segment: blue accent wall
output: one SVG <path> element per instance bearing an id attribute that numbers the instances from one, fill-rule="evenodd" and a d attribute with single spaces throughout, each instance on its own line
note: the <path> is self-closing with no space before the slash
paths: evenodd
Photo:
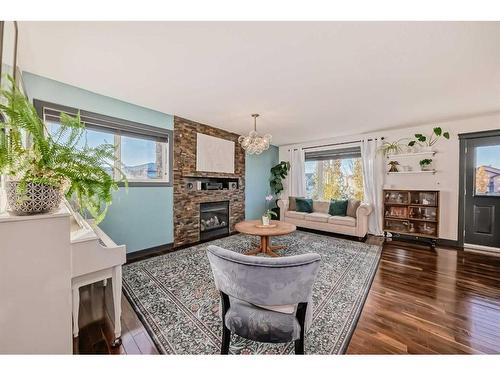
<path id="1" fill-rule="evenodd" d="M 127 244 L 127 253 L 173 242 L 173 187 L 147 187 L 129 187 L 127 192 L 122 188 L 114 194 L 114 199 L 106 218 L 99 226 L 118 244 Z M 38 99 L 46 101 L 145 124 L 173 130 L 173 116 L 82 89 L 27 72 L 23 72 L 23 79 L 27 95 L 32 99 Z"/>
<path id="2" fill-rule="evenodd" d="M 266 209 L 265 196 L 271 193 L 269 185 L 270 173 L 270 169 L 275 165 L 279 163 L 279 149 L 275 146 L 271 146 L 270 148 L 260 155 L 246 155 L 245 162 L 245 215 L 246 219 L 259 219 Z"/>

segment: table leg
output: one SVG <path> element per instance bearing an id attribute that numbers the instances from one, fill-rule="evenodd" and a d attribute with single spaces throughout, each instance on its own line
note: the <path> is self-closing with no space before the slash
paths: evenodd
<path id="1" fill-rule="evenodd" d="M 273 251 L 276 250 L 283 249 L 286 247 L 284 246 L 273 246 L 272 247 L 271 242 L 269 237 L 266 249 L 266 254 L 272 257 L 277 257 L 281 256 L 277 254 Z"/>
<path id="2" fill-rule="evenodd" d="M 267 253 L 267 250 L 269 241 L 269 237 L 267 236 L 261 236 L 260 239 L 260 246 L 245 253 L 245 255 L 255 255 L 261 253 Z"/>
<path id="3" fill-rule="evenodd" d="M 281 256 L 277 254 L 273 251 L 286 248 L 286 246 L 279 245 L 275 246 L 271 245 L 270 237 L 268 236 L 261 236 L 260 239 L 260 246 L 245 253 L 245 255 L 255 255 L 261 253 L 269 255 L 268 256 L 274 257 L 278 257 Z"/>
<path id="4" fill-rule="evenodd" d="M 272 250 L 276 250 L 285 249 L 286 247 L 287 246 L 281 245 L 277 245 L 275 246 L 269 245 L 269 249 Z"/>
<path id="5" fill-rule="evenodd" d="M 260 246 L 256 248 L 248 251 L 243 254 L 247 255 L 255 255 L 261 252 L 261 248 Z"/>

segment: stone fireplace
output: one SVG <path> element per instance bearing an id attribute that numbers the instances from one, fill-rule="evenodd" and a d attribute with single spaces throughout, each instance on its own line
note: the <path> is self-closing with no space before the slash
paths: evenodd
<path id="1" fill-rule="evenodd" d="M 174 179 L 173 183 L 174 193 L 174 248 L 204 240 L 215 234 L 218 236 L 234 232 L 234 225 L 244 219 L 245 205 L 245 157 L 244 150 L 236 143 L 239 135 L 206 125 L 181 118 L 176 116 L 174 120 L 174 162 L 173 167 Z M 196 152 L 197 132 L 235 142 L 234 173 L 197 172 L 196 167 Z M 224 202 L 227 207 L 227 228 L 220 232 L 216 229 L 209 231 L 201 230 L 202 220 L 208 220 L 205 214 L 201 214 L 202 208 L 209 207 L 213 204 Z M 220 189 L 211 189 L 201 190 L 200 186 L 206 187 L 209 182 L 213 186 L 220 186 Z M 218 221 L 225 221 L 218 215 Z M 215 224 L 214 218 L 210 225 Z"/>

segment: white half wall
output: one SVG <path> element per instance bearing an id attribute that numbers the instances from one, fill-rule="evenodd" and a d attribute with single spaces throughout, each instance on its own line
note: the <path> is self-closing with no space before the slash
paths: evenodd
<path id="1" fill-rule="evenodd" d="M 437 171 L 435 175 L 430 174 L 388 175 L 384 175 L 384 188 L 399 189 L 432 189 L 441 191 L 440 230 L 440 238 L 458 240 L 458 207 L 459 199 L 458 195 L 459 183 L 459 145 L 458 134 L 500 129 L 500 112 L 491 114 L 476 117 L 430 124 L 423 124 L 419 126 L 382 131 L 366 134 L 341 137 L 334 137 L 322 140 L 302 144 L 284 145 L 279 148 L 279 155 L 280 161 L 287 160 L 288 156 L 287 150 L 291 147 L 307 147 L 344 142 L 356 141 L 366 137 L 383 137 L 388 141 L 392 141 L 413 136 L 416 133 L 430 133 L 433 127 L 438 126 L 442 127 L 444 131 L 450 131 L 450 140 L 441 139 L 433 148 L 438 152 L 433 159 Z"/>

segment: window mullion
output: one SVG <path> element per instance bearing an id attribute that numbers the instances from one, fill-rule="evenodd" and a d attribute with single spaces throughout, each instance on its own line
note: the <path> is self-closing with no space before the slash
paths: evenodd
<path id="1" fill-rule="evenodd" d="M 163 178 L 168 182 L 170 181 L 169 170 L 168 165 L 169 167 L 170 160 L 168 160 L 169 156 L 168 147 L 169 149 L 169 143 L 164 143 L 166 142 L 162 143 L 163 153 Z"/>
<path id="2" fill-rule="evenodd" d="M 114 180 L 117 180 L 122 178 L 122 176 L 117 176 L 118 170 L 121 170 L 120 165 L 121 167 L 121 138 L 120 134 L 116 133 L 114 134 L 115 156 L 113 175 Z"/>

